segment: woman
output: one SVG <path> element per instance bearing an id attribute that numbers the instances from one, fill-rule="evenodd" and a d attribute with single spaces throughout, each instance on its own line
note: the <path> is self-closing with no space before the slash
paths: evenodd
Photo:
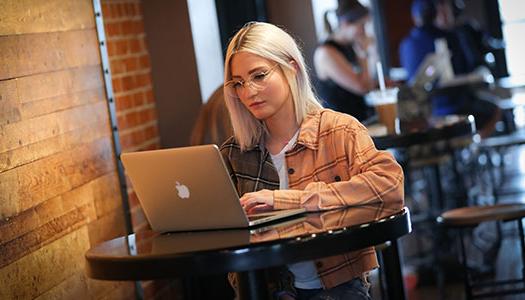
<path id="1" fill-rule="evenodd" d="M 336 12 L 339 26 L 332 32 L 325 13 L 325 23 L 330 35 L 327 40 L 318 46 L 314 54 L 314 64 L 316 72 L 318 89 L 321 99 L 332 109 L 352 115 L 361 121 L 369 117 L 368 109 L 364 101 L 363 95 L 375 87 L 376 83 L 369 75 L 369 62 L 377 61 L 377 56 L 373 41 L 366 33 L 365 26 L 368 21 L 368 9 L 363 6 L 356 0 L 339 0 Z"/>
<path id="2" fill-rule="evenodd" d="M 251 22 L 239 30 L 229 43 L 225 61 L 225 99 L 235 134 L 220 147 L 223 155 L 228 158 L 232 178 L 241 197 L 241 204 L 247 212 L 304 207 L 310 211 L 330 209 L 343 206 L 385 201 L 397 202 L 401 208 L 403 199 L 403 175 L 400 167 L 389 153 L 376 150 L 365 128 L 353 117 L 322 108 L 313 93 L 302 54 L 291 36 L 273 24 Z M 321 295 L 362 295 L 358 299 L 368 298 L 368 287 L 366 283 L 366 273 L 377 266 L 374 248 L 369 248 L 345 255 L 290 265 L 288 267 L 294 277 L 293 286 L 288 292 L 298 299 L 315 299 Z"/>

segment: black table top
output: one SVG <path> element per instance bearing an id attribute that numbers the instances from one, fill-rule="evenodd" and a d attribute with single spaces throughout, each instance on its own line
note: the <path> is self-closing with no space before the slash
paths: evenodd
<path id="1" fill-rule="evenodd" d="M 350 207 L 331 211 L 308 213 L 294 219 L 290 219 L 264 227 L 249 229 L 218 230 L 161 234 L 150 231 L 140 232 L 108 241 L 92 248 L 86 254 L 86 268 L 89 276 L 96 279 L 115 280 L 146 280 L 253 270 L 335 255 L 376 245 L 399 238 L 411 231 L 409 213 L 407 209 L 389 208 L 381 202 L 373 205 Z"/>
<path id="2" fill-rule="evenodd" d="M 401 131 L 397 134 L 392 135 L 372 136 L 374 143 L 378 149 L 399 148 L 405 148 L 415 145 L 447 140 L 459 137 L 472 135 L 476 132 L 474 120 L 474 116 L 465 116 L 451 115 L 442 117 L 432 117 L 427 120 L 423 120 L 411 122 L 402 122 L 400 127 Z"/>

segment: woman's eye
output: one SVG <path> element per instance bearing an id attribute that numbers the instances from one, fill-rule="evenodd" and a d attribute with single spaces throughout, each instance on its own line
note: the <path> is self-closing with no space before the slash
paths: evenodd
<path id="1" fill-rule="evenodd" d="M 266 72 L 264 73 L 262 73 L 254 75 L 252 80 L 256 82 L 261 81 L 263 81 L 265 78 L 267 74 Z"/>
<path id="2" fill-rule="evenodd" d="M 232 87 L 233 85 L 233 88 L 237 89 L 242 87 L 242 83 L 239 81 L 235 81 L 237 82 L 233 82 Z"/>

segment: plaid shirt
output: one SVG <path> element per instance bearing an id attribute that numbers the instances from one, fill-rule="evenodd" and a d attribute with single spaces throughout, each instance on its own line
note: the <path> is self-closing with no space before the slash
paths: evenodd
<path id="1" fill-rule="evenodd" d="M 238 145 L 232 137 L 221 146 L 222 155 L 228 158 L 231 177 L 240 195 L 264 189 L 274 190 L 274 209 L 286 209 L 304 207 L 309 211 L 325 210 L 345 206 L 359 205 L 384 202 L 388 202 L 390 207 L 398 206 L 400 210 L 403 205 L 403 175 L 402 170 L 390 153 L 376 149 L 365 127 L 351 116 L 326 109 L 321 109 L 307 115 L 302 123 L 296 145 L 285 154 L 289 181 L 289 190 L 279 190 L 279 178 L 268 151 L 262 142 L 242 153 Z M 374 248 L 368 248 L 346 254 L 316 260 L 315 263 L 324 288 L 330 288 L 353 279 L 378 266 Z"/>

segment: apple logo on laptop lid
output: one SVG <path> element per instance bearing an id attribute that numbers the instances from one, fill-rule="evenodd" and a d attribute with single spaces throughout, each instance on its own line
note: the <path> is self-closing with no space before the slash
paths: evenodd
<path id="1" fill-rule="evenodd" d="M 176 187 L 178 194 L 178 196 L 182 199 L 186 199 L 190 197 L 190 192 L 187 186 L 183 184 L 179 183 L 181 182 L 176 181 Z"/>

